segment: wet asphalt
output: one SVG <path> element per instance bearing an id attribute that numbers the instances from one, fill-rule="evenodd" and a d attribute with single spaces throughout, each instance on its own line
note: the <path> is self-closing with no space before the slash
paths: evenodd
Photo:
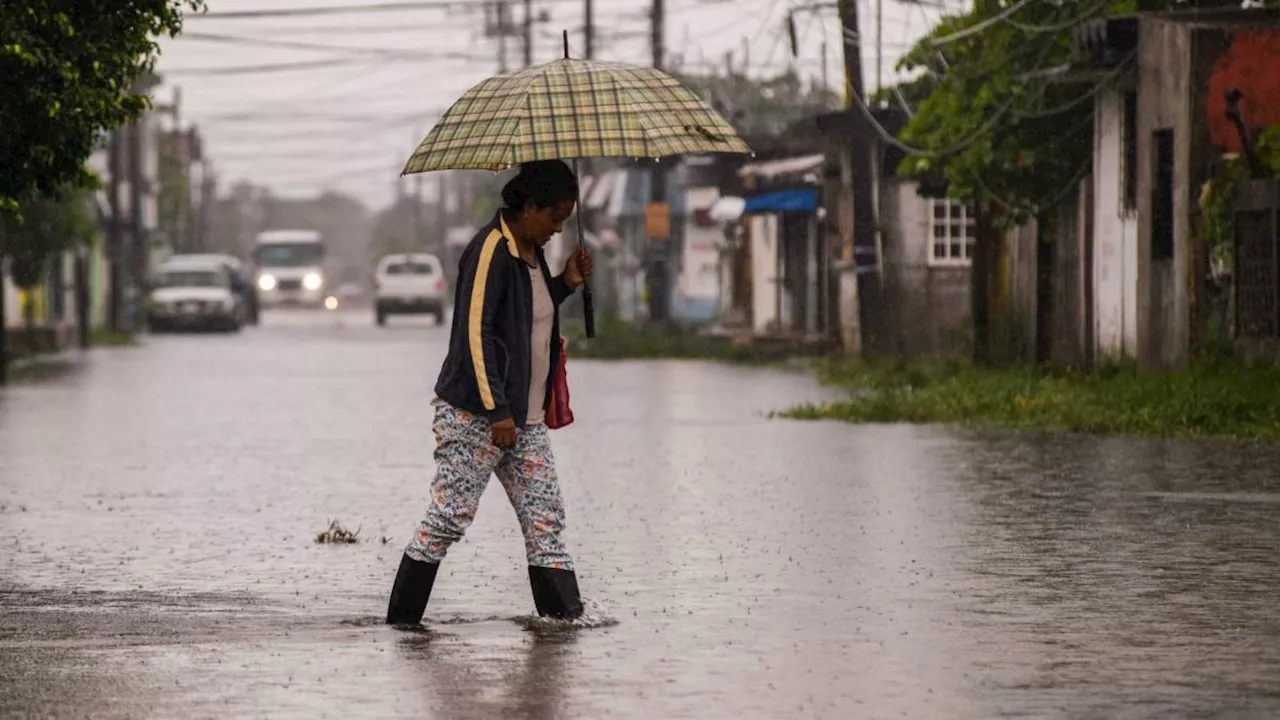
<path id="1" fill-rule="evenodd" d="M 0 717 L 878 718 L 1280 718 L 1280 450 L 1258 446 L 784 421 L 767 415 L 792 403 L 832 397 L 802 373 L 689 362 L 570 363 L 576 425 L 553 434 L 569 515 L 568 538 L 591 611 L 584 628 L 534 622 L 519 530 L 496 481 L 485 494 L 476 523 L 443 565 L 422 632 L 404 632 L 380 624 L 395 566 L 425 503 L 432 471 L 431 392 L 447 331 L 411 318 L 374 328 L 370 312 L 277 312 L 240 336 L 163 336 L 135 348 L 95 350 L 64 376 L 0 390 Z M 317 545 L 313 539 L 334 519 L 360 533 L 356 545 Z"/>

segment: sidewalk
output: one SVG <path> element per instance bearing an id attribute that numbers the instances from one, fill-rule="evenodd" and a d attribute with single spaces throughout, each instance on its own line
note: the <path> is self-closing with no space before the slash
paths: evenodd
<path id="1" fill-rule="evenodd" d="M 30 330 L 24 327 L 11 327 L 7 329 L 6 348 L 8 352 L 10 380 L 17 381 L 45 378 L 62 374 L 83 362 L 86 352 L 78 347 L 74 326 L 59 327 L 47 326 L 38 326 Z"/>

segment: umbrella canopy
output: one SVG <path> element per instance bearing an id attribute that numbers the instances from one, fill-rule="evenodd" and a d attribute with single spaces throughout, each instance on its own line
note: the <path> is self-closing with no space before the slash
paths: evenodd
<path id="1" fill-rule="evenodd" d="M 750 148 L 717 112 L 674 78 L 656 69 L 622 63 L 564 59 L 489 78 L 463 94 L 419 145 L 404 168 L 403 174 L 438 170 L 467 169 L 499 170 L 537 160 L 615 157 L 647 158 L 681 154 L 719 153 L 751 153 Z"/>

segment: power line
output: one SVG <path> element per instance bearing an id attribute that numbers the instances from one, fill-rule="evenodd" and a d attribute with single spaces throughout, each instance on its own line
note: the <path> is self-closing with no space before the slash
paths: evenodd
<path id="1" fill-rule="evenodd" d="M 374 122 L 395 117 L 376 113 L 310 113 L 287 110 L 279 112 L 264 112 L 259 110 L 217 113 L 202 116 L 202 121 L 219 122 L 262 122 L 276 120 L 282 120 L 290 122 L 309 121 L 326 121 L 355 123 Z M 402 115 L 406 120 L 421 114 L 415 112 Z"/>
<path id="2" fill-rule="evenodd" d="M 216 11 L 188 15 L 186 20 L 213 19 L 249 19 L 315 16 L 427 10 L 445 10 L 454 9 L 471 10 L 478 9 L 481 5 L 475 0 L 417 0 L 409 2 L 380 3 L 315 7 L 302 7 L 260 10 L 228 11 Z M 542 4 L 555 3 L 578 3 L 582 0 L 539 0 Z M 621 0 L 617 6 L 632 6 L 631 0 Z"/>
<path id="3" fill-rule="evenodd" d="M 992 17 L 985 19 L 973 25 L 937 38 L 929 38 L 925 41 L 933 46 L 937 46 L 950 43 L 981 32 L 995 24 L 1008 18 L 1031 2 L 1031 0 L 1020 0 L 1018 2 Z"/>
<path id="4" fill-rule="evenodd" d="M 184 67 L 166 69 L 159 72 L 162 77 L 176 76 L 187 77 L 240 75 L 295 71 L 356 64 L 367 64 L 369 60 L 354 58 L 330 58 L 332 59 L 236 66 Z"/>
<path id="5" fill-rule="evenodd" d="M 287 33 L 291 35 L 337 35 L 409 32 L 420 34 L 419 35 L 439 29 L 439 24 L 412 24 L 400 23 L 354 24 L 335 18 L 336 24 L 302 25 L 286 24 L 270 25 L 269 29 L 273 32 Z M 246 28 L 244 24 L 235 24 L 238 29 Z"/>
<path id="6" fill-rule="evenodd" d="M 854 93 L 850 93 L 853 105 L 857 108 L 874 132 L 884 141 L 910 156 L 931 159 L 946 157 L 963 151 L 991 132 L 1005 116 L 1009 114 L 1018 95 L 1010 92 L 1008 99 L 975 131 L 950 147 L 943 150 L 928 150 L 912 146 L 902 142 L 876 119 L 866 100 Z M 1053 47 L 1049 42 L 1040 47 L 1035 65 L 1039 67 Z"/>
<path id="7" fill-rule="evenodd" d="M 1055 116 L 1070 111 L 1084 102 L 1093 98 L 1113 80 L 1129 70 L 1132 62 L 1136 58 L 1137 49 L 1129 53 L 1116 67 L 1108 73 L 1088 91 L 1073 99 L 1047 110 L 1025 113 L 1015 113 L 1015 116 L 1021 119 L 1041 119 Z"/>
<path id="8" fill-rule="evenodd" d="M 434 52 L 426 52 L 409 49 L 356 47 L 271 39 L 256 37 L 197 32 L 185 32 L 177 37 L 184 39 L 242 45 L 272 47 L 330 52 L 334 51 L 387 57 L 433 59 L 462 59 L 470 61 L 489 59 L 480 55 L 456 51 Z"/>
<path id="9" fill-rule="evenodd" d="M 1065 21 L 1048 25 L 1042 25 L 1023 23 L 1008 17 L 1000 19 L 1005 23 L 1021 31 L 1034 34 L 1049 33 L 1055 33 L 1070 29 L 1108 7 L 1113 0 L 1100 0 L 1093 7 Z"/>

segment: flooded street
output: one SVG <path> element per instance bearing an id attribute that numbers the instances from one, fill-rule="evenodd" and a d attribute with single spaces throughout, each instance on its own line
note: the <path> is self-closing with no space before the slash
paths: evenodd
<path id="1" fill-rule="evenodd" d="M 696 363 L 569 363 L 576 424 L 553 434 L 569 516 L 568 538 L 595 627 L 567 630 L 535 624 L 519 528 L 498 483 L 490 483 L 475 524 L 442 566 L 422 632 L 395 631 L 380 623 L 400 555 L 424 509 L 433 467 L 430 402 L 448 331 L 414 319 L 375 328 L 370 313 L 276 314 L 240 336 L 163 336 L 134 349 L 96 350 L 65 378 L 7 388 L 0 398 L 0 715 L 6 717 L 893 718 L 1273 718 L 1280 707 L 1280 450 L 1227 444 L 962 432 L 932 427 L 839 425 L 769 419 L 767 412 L 830 395 L 801 373 Z M 334 519 L 361 533 L 358 545 L 317 545 L 313 539 Z"/>

